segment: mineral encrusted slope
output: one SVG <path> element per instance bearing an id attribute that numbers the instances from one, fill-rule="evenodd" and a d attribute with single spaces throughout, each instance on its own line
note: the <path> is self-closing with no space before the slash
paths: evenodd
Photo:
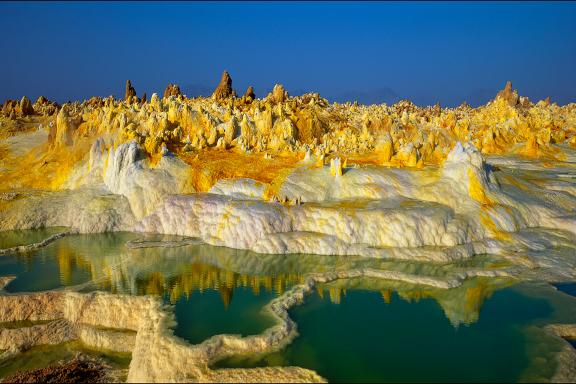
<path id="1" fill-rule="evenodd" d="M 225 71 L 212 97 L 186 98 L 177 85 L 169 84 L 161 98 L 154 93 L 149 100 L 138 100 L 131 83 L 127 82 L 125 100 L 94 98 L 61 106 L 42 98 L 32 105 L 27 99 L 5 102 L 0 119 L 0 191 L 1 229 L 33 228 L 50 225 L 64 225 L 83 232 L 130 230 L 195 236 L 208 243 L 268 253 L 358 254 L 371 257 L 447 261 L 469 258 L 479 253 L 507 254 L 512 249 L 531 249 L 536 246 L 525 241 L 521 231 L 556 231 L 569 239 L 575 235 L 576 185 L 572 178 L 576 156 L 576 105 L 559 106 L 546 100 L 535 103 L 518 95 L 510 83 L 488 104 L 474 109 L 464 104 L 457 108 L 419 107 L 405 99 L 391 106 L 330 103 L 315 92 L 291 97 L 280 84 L 263 99 L 256 98 L 251 87 L 242 98 L 235 95 L 230 75 Z"/>

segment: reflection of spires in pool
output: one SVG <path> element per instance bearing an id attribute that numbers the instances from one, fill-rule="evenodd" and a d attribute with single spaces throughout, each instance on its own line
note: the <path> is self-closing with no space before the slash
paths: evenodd
<path id="1" fill-rule="evenodd" d="M 221 285 L 219 288 L 220 295 L 222 300 L 224 304 L 225 309 L 229 309 L 228 308 L 231 302 L 233 294 L 233 288 L 230 288 L 226 286 Z"/>
<path id="2" fill-rule="evenodd" d="M 59 245 L 57 249 L 57 259 L 59 270 L 60 282 L 64 285 L 70 285 L 72 281 L 72 274 L 73 262 L 72 258 L 73 256 L 68 247 Z"/>
<path id="3" fill-rule="evenodd" d="M 476 286 L 470 287 L 466 289 L 465 312 L 470 313 L 479 312 L 481 306 L 485 299 L 491 296 L 487 289 L 487 285 L 481 280 L 479 280 Z"/>
<path id="4" fill-rule="evenodd" d="M 242 287 L 247 287 L 248 285 L 248 276 L 246 275 L 240 275 L 238 280 Z"/>
<path id="5" fill-rule="evenodd" d="M 329 294 L 331 302 L 335 304 L 340 304 L 341 301 L 341 297 L 344 292 L 345 295 L 345 290 L 339 287 L 333 287 L 329 288 Z"/>
<path id="6" fill-rule="evenodd" d="M 174 303 L 184 294 L 188 300 L 189 296 L 188 292 L 184 292 L 179 282 L 176 282 L 172 287 L 170 290 L 170 303 Z"/>
<path id="7" fill-rule="evenodd" d="M 283 280 L 281 277 L 277 277 L 275 280 L 275 285 L 274 283 L 275 289 L 275 291 L 277 295 L 281 295 L 284 291 L 284 287 Z"/>
<path id="8" fill-rule="evenodd" d="M 234 288 L 236 284 L 236 274 L 233 272 L 228 270 L 226 271 L 225 272 L 225 281 L 227 288 Z M 215 271 L 216 278 L 218 277 L 218 273 L 219 272 Z"/>
<path id="9" fill-rule="evenodd" d="M 237 287 L 249 287 L 254 295 L 259 295 L 265 290 L 279 294 L 286 291 L 292 284 L 304 281 L 303 273 L 298 272 L 282 274 L 285 268 L 250 270 L 246 263 L 234 259 L 230 267 L 223 251 L 223 261 L 215 257 L 214 264 L 206 264 L 202 260 L 192 256 L 168 262 L 163 256 L 166 250 L 156 250 L 148 249 L 144 259 L 123 255 L 111 258 L 94 256 L 97 252 L 86 252 L 87 247 L 77 248 L 78 243 L 66 239 L 54 244 L 51 259 L 58 265 L 60 278 L 64 285 L 72 284 L 78 269 L 90 271 L 94 280 L 89 283 L 101 289 L 121 292 L 162 294 L 174 301 L 185 295 L 189 297 L 196 290 L 217 290 L 221 285 L 233 290 Z M 445 315 L 453 326 L 460 324 L 470 324 L 477 321 L 482 304 L 494 291 L 510 284 L 493 278 L 473 278 L 465 281 L 461 287 L 447 290 L 436 289 L 407 283 L 393 283 L 387 284 L 379 280 L 375 283 L 368 283 L 366 288 L 380 293 L 386 303 L 394 295 L 409 302 L 416 302 L 424 297 L 434 299 L 442 308 Z M 329 297 L 332 302 L 340 303 L 342 299 L 342 292 L 332 291 Z M 34 260 L 34 253 L 19 255 L 28 262 Z M 320 297 L 324 296 L 324 290 L 328 290 L 330 285 L 316 288 Z M 222 299 L 225 305 L 230 305 L 231 295 L 226 299 L 226 295 L 234 292 L 226 292 Z M 436 276 L 436 270 L 425 270 Z M 99 247 L 90 247 L 97 251 Z M 212 248 L 206 248 L 212 252 Z"/>
<path id="10" fill-rule="evenodd" d="M 411 289 L 406 291 L 400 290 L 397 291 L 399 297 L 405 301 L 409 303 L 417 303 L 424 297 L 428 297 L 429 295 L 428 294 L 424 294 L 420 289 Z"/>
<path id="11" fill-rule="evenodd" d="M 421 290 L 416 290 L 413 295 L 413 298 L 416 303 L 417 303 L 422 299 L 423 295 Z"/>
<path id="12" fill-rule="evenodd" d="M 150 276 L 145 288 L 145 293 L 153 295 L 160 295 L 164 293 L 164 287 L 165 287 L 163 275 L 159 272 L 153 272 Z"/>
<path id="13" fill-rule="evenodd" d="M 155 278 L 157 281 L 159 276 L 154 276 L 160 274 L 165 277 L 161 284 L 166 291 L 162 293 L 169 295 L 171 302 L 175 302 L 183 295 L 190 296 L 193 291 L 198 291 L 201 293 L 205 290 L 219 290 L 222 286 L 232 290 L 241 287 L 250 288 L 254 295 L 259 295 L 264 288 L 267 292 L 275 292 L 277 296 L 282 294 L 286 291 L 287 285 L 303 281 L 301 275 L 258 275 L 242 274 L 207 264 L 197 263 L 185 265 L 185 268 L 180 273 L 172 275 L 167 275 L 166 272 L 148 272 L 145 276 L 137 278 L 135 283 L 138 288 L 137 292 L 153 294 L 157 292 L 160 287 L 152 282 Z"/>
<path id="14" fill-rule="evenodd" d="M 256 277 L 254 277 L 250 279 L 250 284 L 254 295 L 257 296 L 260 294 L 260 283 Z"/>
<path id="15" fill-rule="evenodd" d="M 391 299 L 392 293 L 390 289 L 385 289 L 387 290 L 381 290 L 380 292 L 383 299 L 386 304 L 390 304 L 391 303 Z"/>
<path id="16" fill-rule="evenodd" d="M 85 259 L 82 255 L 74 251 L 74 249 L 70 247 L 70 245 L 64 242 L 65 243 L 58 243 L 56 250 L 56 261 L 58 265 L 60 281 L 62 285 L 73 285 L 73 278 L 72 278 L 74 270 L 82 269 L 86 271 L 90 274 L 92 280 L 96 279 L 96 270 L 90 261 Z"/>
<path id="17" fill-rule="evenodd" d="M 272 291 L 273 282 L 273 278 L 270 276 L 266 276 L 263 278 L 264 282 L 264 286 L 266 291 L 268 292 Z"/>

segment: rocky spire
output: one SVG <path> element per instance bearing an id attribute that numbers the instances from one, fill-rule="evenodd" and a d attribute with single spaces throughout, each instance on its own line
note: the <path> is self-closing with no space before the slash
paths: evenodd
<path id="1" fill-rule="evenodd" d="M 125 101 L 130 102 L 132 98 L 136 96 L 136 91 L 134 87 L 132 85 L 129 79 L 126 81 L 125 94 Z"/>
<path id="2" fill-rule="evenodd" d="M 19 110 L 20 114 L 22 117 L 32 115 L 36 114 L 35 113 L 31 102 L 25 95 L 21 100 L 19 104 Z"/>
<path id="3" fill-rule="evenodd" d="M 165 89 L 163 97 L 166 98 L 171 96 L 175 96 L 176 97 L 182 95 L 181 91 L 178 85 L 170 83 Z"/>
<path id="4" fill-rule="evenodd" d="M 281 103 L 285 101 L 289 96 L 288 93 L 281 84 L 276 84 L 270 94 L 268 94 L 267 99 L 274 103 Z"/>
<path id="5" fill-rule="evenodd" d="M 232 88 L 232 80 L 228 72 L 224 71 L 222 75 L 220 83 L 214 91 L 212 96 L 215 100 L 219 100 L 219 101 L 227 99 L 231 97 L 236 97 L 236 92 Z"/>
<path id="6" fill-rule="evenodd" d="M 252 103 L 256 98 L 253 87 L 251 86 L 249 86 L 246 91 L 245 93 L 240 100 L 240 104 L 247 105 Z"/>
<path id="7" fill-rule="evenodd" d="M 496 98 L 500 98 L 506 100 L 510 106 L 515 106 L 518 104 L 519 98 L 517 91 L 513 89 L 511 81 L 507 81 L 507 82 L 504 89 L 498 92 Z"/>
<path id="8" fill-rule="evenodd" d="M 34 113 L 45 116 L 49 116 L 57 114 L 60 106 L 56 102 L 48 100 L 45 96 L 40 96 L 33 105 Z"/>
<path id="9" fill-rule="evenodd" d="M 254 88 L 251 86 L 249 86 L 246 91 L 244 95 L 244 98 L 249 99 L 247 98 L 254 100 L 256 97 L 254 92 Z"/>

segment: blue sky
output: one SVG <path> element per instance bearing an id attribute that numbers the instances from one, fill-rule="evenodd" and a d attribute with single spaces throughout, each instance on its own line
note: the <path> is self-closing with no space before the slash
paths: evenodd
<path id="1" fill-rule="evenodd" d="M 131 80 L 138 93 L 162 92 L 168 82 L 176 82 L 188 93 L 205 93 L 217 85 L 223 69 L 229 70 L 237 93 L 243 93 L 248 85 L 254 85 L 257 96 L 261 97 L 277 83 L 282 83 L 290 92 L 317 91 L 329 99 L 358 98 L 369 101 L 409 98 L 418 104 L 456 105 L 465 100 L 477 104 L 492 96 L 509 78 L 521 94 L 537 100 L 549 96 L 560 104 L 576 101 L 576 3 L 566 2 L 445 2 L 286 2 L 180 2 L 14 3 L 0 2 L 0 101 L 25 95 L 35 98 L 41 94 L 61 102 L 93 96 L 122 95 L 126 78 Z"/>

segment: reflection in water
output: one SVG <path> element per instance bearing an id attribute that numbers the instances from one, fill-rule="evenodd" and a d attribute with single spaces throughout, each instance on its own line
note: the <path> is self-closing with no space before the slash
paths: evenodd
<path id="1" fill-rule="evenodd" d="M 175 275 L 167 276 L 162 272 L 156 271 L 141 275 L 136 278 L 137 293 L 151 295 L 167 295 L 172 304 L 184 296 L 187 300 L 194 291 L 203 292 L 209 289 L 218 290 L 225 306 L 229 306 L 233 296 L 234 288 L 249 287 L 254 295 L 258 296 L 262 290 L 280 295 L 290 286 L 302 281 L 302 276 L 295 274 L 285 274 L 274 276 L 253 276 L 234 272 L 207 264 L 194 263 L 190 264 L 182 264 L 179 273 Z"/>
<path id="2" fill-rule="evenodd" d="M 327 291 L 330 302 L 338 305 L 349 291 L 365 290 L 378 292 L 381 300 L 388 305 L 393 303 L 394 298 L 416 304 L 425 299 L 433 299 L 444 312 L 445 316 L 454 327 L 464 324 L 471 324 L 477 321 L 483 304 L 497 291 L 508 287 L 513 284 L 513 280 L 506 278 L 491 278 L 481 277 L 469 279 L 459 287 L 447 290 L 433 287 L 403 282 L 370 278 L 360 278 L 344 280 L 337 280 L 330 283 L 317 286 L 316 291 L 320 298 L 324 298 Z"/>
<path id="3" fill-rule="evenodd" d="M 257 334 L 273 324 L 261 312 L 262 308 L 273 298 L 283 293 L 292 286 L 302 282 L 307 274 L 359 268 L 374 268 L 435 277 L 442 279 L 471 268 L 491 269 L 501 267 L 503 261 L 479 257 L 467 262 L 449 265 L 437 265 L 380 260 L 352 257 L 305 255 L 268 255 L 205 245 L 191 245 L 176 247 L 158 247 L 167 239 L 173 244 L 180 238 L 173 236 L 147 236 L 145 241 L 138 244 L 146 246 L 146 241 L 157 246 L 148 248 L 127 248 L 125 242 L 141 238 L 140 234 L 119 233 L 115 234 L 76 235 L 63 238 L 42 249 L 26 254 L 0 257 L 0 271 L 18 276 L 5 289 L 10 292 L 39 291 L 63 287 L 74 287 L 83 291 L 104 290 L 116 293 L 159 296 L 174 306 L 178 324 L 174 330 L 177 335 L 193 343 L 198 343 L 215 334 L 226 333 Z M 477 322 L 482 304 L 496 290 L 509 285 L 509 281 L 498 279 L 472 279 L 457 289 L 446 290 L 394 281 L 361 278 L 347 281 L 337 281 L 315 287 L 319 297 L 327 297 L 332 303 L 339 304 L 350 290 L 369 290 L 377 292 L 383 304 L 392 304 L 394 296 L 414 303 L 430 298 L 436 301 L 452 326 Z"/>
<path id="4" fill-rule="evenodd" d="M 436 374 L 452 369 L 441 365 L 465 366 L 479 362 L 476 377 L 466 374 L 477 368 L 469 367 L 453 377 L 489 381 L 504 377 L 513 380 L 526 365 L 539 368 L 533 372 L 546 372 L 543 378 L 550 377 L 553 367 L 551 354 L 559 349 L 540 329 L 525 331 L 524 325 L 538 318 L 554 318 L 560 323 L 576 317 L 574 298 L 549 289 L 539 302 L 525 300 L 509 292 L 513 283 L 510 279 L 485 277 L 469 279 L 455 289 L 443 289 L 403 282 L 362 277 L 318 285 L 302 306 L 291 309 L 301 335 L 287 350 L 264 357 L 236 358 L 230 365 L 280 365 L 293 364 L 312 367 L 331 379 L 403 380 L 402 373 L 413 371 L 415 350 L 420 352 L 419 364 L 428 368 L 428 379 L 449 380 Z M 379 269 L 448 280 L 455 274 L 471 270 L 493 270 L 507 267 L 507 261 L 486 256 L 446 265 L 399 262 L 352 257 L 308 255 L 269 255 L 199 244 L 173 247 L 127 248 L 126 241 L 142 238 L 142 234 L 116 233 L 92 235 L 74 235 L 60 239 L 44 248 L 25 254 L 0 256 L 0 274 L 17 276 L 5 289 L 9 292 L 41 291 L 65 287 L 82 291 L 105 290 L 115 293 L 159 296 L 173 306 L 177 322 L 173 333 L 192 343 L 199 343 L 213 335 L 224 333 L 258 334 L 275 323 L 260 311 L 271 299 L 304 280 L 307 274 L 363 268 Z M 174 246 L 180 238 L 154 235 L 138 245 L 162 245 L 162 240 L 170 240 Z M 513 353 L 515 361 L 507 366 L 497 363 L 510 358 Z M 525 297 L 539 297 L 536 290 L 523 292 Z M 351 361 L 349 350 L 354 350 L 357 361 Z M 518 356 L 536 356 L 528 362 Z M 406 357 L 397 351 L 410 352 Z M 507 369 L 505 374 L 494 369 Z M 384 373 L 378 366 L 387 366 Z"/>
<path id="5" fill-rule="evenodd" d="M 275 366 L 300 366 L 315 370 L 331 382 L 491 382 L 548 381 L 556 368 L 554 357 L 561 347 L 556 339 L 533 327 L 526 331 L 526 327 L 534 322 L 551 316 L 554 310 L 549 301 L 539 298 L 528 297 L 515 287 L 498 290 L 485 301 L 481 319 L 454 329 L 427 291 L 397 289 L 384 290 L 385 301 L 390 299 L 390 304 L 381 306 L 381 295 L 377 292 L 360 288 L 363 283 L 348 289 L 338 305 L 317 293 L 311 294 L 303 304 L 290 310 L 290 315 L 298 325 L 299 337 L 281 351 L 267 354 L 239 355 L 229 357 L 214 364 L 213 368 L 223 368 Z M 486 284 L 473 283 L 464 289 L 473 296 Z M 435 300 L 446 301 L 447 297 L 438 296 Z"/>
<path id="6" fill-rule="evenodd" d="M 39 242 L 51 236 L 69 230 L 65 227 L 48 227 L 50 228 L 45 228 L 25 230 L 18 230 L 0 231 L 0 249 L 12 248 L 17 246 L 28 245 Z"/>
<path id="7" fill-rule="evenodd" d="M 66 244 L 58 243 L 55 245 L 56 249 L 56 255 L 59 270 L 60 282 L 63 286 L 73 285 L 73 274 L 74 270 L 83 270 L 91 274 L 91 264 L 82 255 L 75 252 L 73 248 L 70 247 Z"/>
<path id="8" fill-rule="evenodd" d="M 269 255 L 201 244 L 176 247 L 127 248 L 125 242 L 141 238 L 143 234 L 125 233 L 74 235 L 60 239 L 44 248 L 25 254 L 8 255 L 0 259 L 0 270 L 3 275 L 17 275 L 16 279 L 5 288 L 10 292 L 36 291 L 79 285 L 82 291 L 99 290 L 138 295 L 156 295 L 165 297 L 172 305 L 182 298 L 188 299 L 193 293 L 214 290 L 218 292 L 225 307 L 229 307 L 238 288 L 249 288 L 253 296 L 259 296 L 262 291 L 279 295 L 293 285 L 302 282 L 306 274 L 358 268 L 374 268 L 442 278 L 446 278 L 455 273 L 473 268 L 492 269 L 502 267 L 504 261 L 486 257 L 477 257 L 469 261 L 448 265 L 439 265 L 379 260 L 346 256 L 292 255 Z M 476 319 L 482 303 L 501 284 L 487 279 L 471 287 L 446 291 L 398 282 L 373 281 L 365 282 L 361 288 L 379 291 L 384 302 L 389 304 L 394 290 L 407 300 L 418 300 L 424 297 L 436 298 L 453 324 L 468 323 Z M 327 295 L 333 303 L 340 303 L 348 288 L 358 288 L 361 281 L 357 280 L 353 283 L 335 282 L 324 287 L 316 287 L 320 296 Z M 182 238 L 175 236 L 149 235 L 144 239 L 156 245 L 168 240 L 174 242 Z M 447 291 L 453 297 L 449 300 L 439 300 Z"/>

